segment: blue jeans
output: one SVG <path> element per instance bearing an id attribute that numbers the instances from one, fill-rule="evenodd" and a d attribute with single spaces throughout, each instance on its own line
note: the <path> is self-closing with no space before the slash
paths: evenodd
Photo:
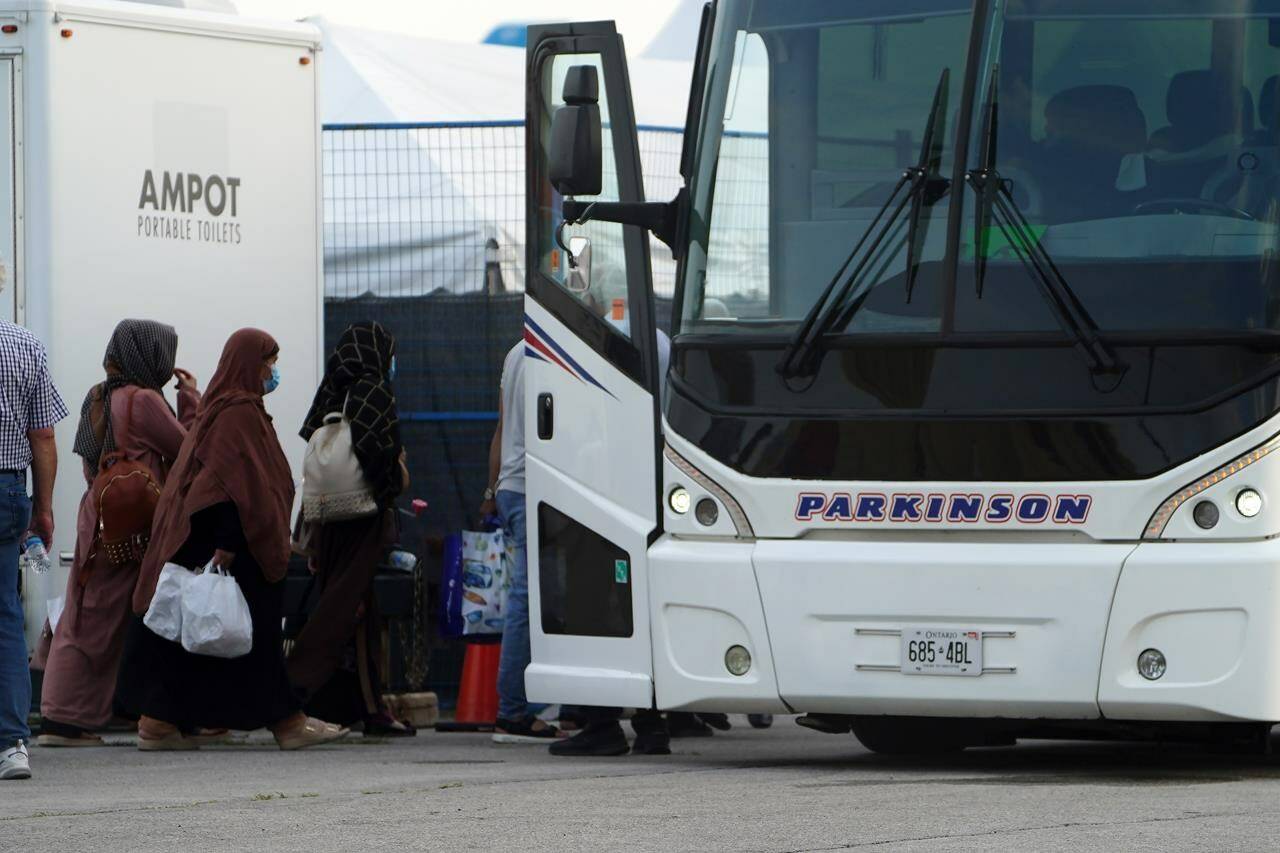
<path id="1" fill-rule="evenodd" d="M 25 636 L 23 605 L 18 593 L 18 576 L 19 543 L 29 524 L 31 505 L 26 491 L 25 476 L 5 474 L 0 476 L 0 749 L 11 747 L 19 740 L 27 740 L 31 737 L 27 722 L 31 707 L 31 685 Z"/>
<path id="2" fill-rule="evenodd" d="M 531 658 L 529 628 L 527 561 L 526 508 L 525 494 L 503 490 L 496 493 L 496 503 L 504 525 L 504 535 L 516 543 L 516 557 L 510 573 L 510 585 L 507 601 L 498 676 L 499 717 L 506 720 L 521 720 L 529 714 L 524 677 Z"/>

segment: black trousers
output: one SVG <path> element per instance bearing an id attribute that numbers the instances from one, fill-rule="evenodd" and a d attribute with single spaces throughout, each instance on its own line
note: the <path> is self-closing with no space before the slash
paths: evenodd
<path id="1" fill-rule="evenodd" d="M 631 725 L 636 734 L 665 732 L 667 728 L 666 721 L 661 712 L 652 708 L 643 710 L 637 710 L 631 720 Z M 590 727 L 619 722 L 623 708 L 612 707 L 582 706 L 577 709 Z"/>

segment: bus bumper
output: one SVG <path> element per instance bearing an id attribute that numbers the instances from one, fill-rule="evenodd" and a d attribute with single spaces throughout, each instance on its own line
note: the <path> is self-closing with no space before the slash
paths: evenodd
<path id="1" fill-rule="evenodd" d="M 1185 721 L 1280 720 L 1280 541 L 1215 544 L 967 541 L 764 541 L 749 543 L 676 540 L 664 536 L 650 552 L 655 691 L 660 709 L 775 712 L 1068 720 Z M 907 626 L 954 628 L 982 632 L 984 673 L 976 677 L 906 675 L 899 671 L 902 629 Z M 1148 647 L 1163 652 L 1168 672 L 1154 682 L 1138 673 L 1137 657 Z M 748 648 L 753 666 L 744 677 L 727 671 L 725 654 L 732 644 Z"/>
<path id="2" fill-rule="evenodd" d="M 1098 691 L 1101 713 L 1109 719 L 1187 721 L 1222 720 L 1280 721 L 1280 540 L 1249 542 L 1181 543 L 1145 542 L 1126 560 L 1112 607 Z M 1136 660 L 1145 649 L 1157 649 L 1167 658 L 1167 673 L 1150 682 L 1137 673 Z"/>

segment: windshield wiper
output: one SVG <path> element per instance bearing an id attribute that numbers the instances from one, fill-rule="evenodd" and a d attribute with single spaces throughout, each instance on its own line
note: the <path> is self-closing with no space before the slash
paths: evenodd
<path id="1" fill-rule="evenodd" d="M 974 189 L 978 198 L 975 207 L 975 280 L 977 297 L 981 299 L 985 280 L 990 242 L 990 226 L 993 221 L 1038 286 L 1040 291 L 1062 329 L 1075 340 L 1077 347 L 1086 359 L 1093 374 L 1122 376 L 1126 369 L 1100 335 L 1097 324 L 1074 292 L 1017 203 L 1011 191 L 1011 182 L 1001 176 L 997 167 L 998 112 L 998 66 L 994 66 L 985 112 L 980 167 L 966 172 L 965 179 Z"/>
<path id="2" fill-rule="evenodd" d="M 910 201 L 912 206 L 907 239 L 907 299 L 909 303 L 919 264 L 918 257 L 925 230 L 920 224 L 923 208 L 934 204 L 948 192 L 951 183 L 939 175 L 945 134 L 946 111 L 949 88 L 950 68 L 944 68 L 939 80 L 923 137 L 920 158 L 916 165 L 904 171 L 885 201 L 812 307 L 791 340 L 777 368 L 780 374 L 788 378 L 815 374 L 820 360 L 822 339 L 834 325 L 847 325 L 869 296 L 871 287 L 849 302 L 849 294 L 855 291 Z M 841 277 L 869 241 L 870 245 L 847 277 Z M 884 214 L 892 207 L 892 211 L 886 219 Z M 907 193 L 897 200 L 905 187 Z"/>

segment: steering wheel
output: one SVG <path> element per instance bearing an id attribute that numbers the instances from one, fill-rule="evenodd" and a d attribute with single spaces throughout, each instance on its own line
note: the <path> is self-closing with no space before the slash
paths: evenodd
<path id="1" fill-rule="evenodd" d="M 1256 217 L 1247 212 L 1224 203 L 1196 197 L 1185 197 L 1183 198 L 1169 198 L 1153 200 L 1136 205 L 1131 212 L 1135 215 L 1155 215 L 1167 213 L 1175 213 L 1179 214 L 1198 213 L 1251 221 L 1256 221 Z"/>

